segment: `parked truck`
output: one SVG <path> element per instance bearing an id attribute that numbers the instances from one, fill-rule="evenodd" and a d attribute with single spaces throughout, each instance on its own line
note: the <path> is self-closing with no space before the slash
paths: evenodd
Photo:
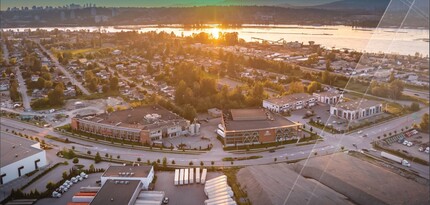
<path id="1" fill-rule="evenodd" d="M 175 172 L 174 185 L 179 185 L 179 169 L 175 169 Z"/>
<path id="2" fill-rule="evenodd" d="M 406 160 L 402 158 L 389 153 L 383 152 L 381 152 L 381 156 L 385 158 L 389 159 L 403 165 L 403 166 L 410 167 L 410 163 Z"/>
<path id="3" fill-rule="evenodd" d="M 207 173 L 207 169 L 203 169 L 202 172 L 201 176 L 200 181 L 201 184 L 205 184 L 206 180 Z"/>
<path id="4" fill-rule="evenodd" d="M 200 176 L 201 172 L 200 174 L 200 168 L 196 168 L 196 173 L 195 171 L 196 175 L 196 183 L 200 183 Z"/>

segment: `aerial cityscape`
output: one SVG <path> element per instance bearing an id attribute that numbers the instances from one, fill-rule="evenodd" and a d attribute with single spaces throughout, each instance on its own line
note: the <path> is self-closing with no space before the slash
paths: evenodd
<path id="1" fill-rule="evenodd" d="M 429 46 L 429 0 L 219 0 L 101 1 L 1 0 L 0 5 L 0 109 L 0 204 L 11 205 L 162 205 L 262 205 L 345 204 L 350 205 L 387 204 L 430 205 Z"/>

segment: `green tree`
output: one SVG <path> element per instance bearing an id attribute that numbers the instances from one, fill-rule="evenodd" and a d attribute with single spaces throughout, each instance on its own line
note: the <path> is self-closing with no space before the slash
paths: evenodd
<path id="1" fill-rule="evenodd" d="M 420 106 L 419 103 L 416 102 L 412 102 L 411 106 L 410 107 L 411 112 L 412 111 L 416 111 L 420 110 Z"/>
<path id="2" fill-rule="evenodd" d="M 322 90 L 322 86 L 321 83 L 314 81 L 312 81 L 307 87 L 307 92 L 311 94 L 317 91 L 321 91 Z"/>
<path id="3" fill-rule="evenodd" d="M 389 90 L 391 94 L 390 97 L 395 98 L 393 99 L 398 99 L 402 96 L 403 88 L 404 90 L 404 85 L 403 81 L 397 79 L 393 81 L 389 84 Z"/>
<path id="4" fill-rule="evenodd" d="M 102 159 L 99 153 L 100 152 L 97 152 L 94 159 L 95 163 L 98 163 L 102 161 Z"/>
<path id="5" fill-rule="evenodd" d="M 95 167 L 94 164 L 90 164 L 89 169 L 90 171 L 94 172 L 95 171 Z"/>
<path id="6" fill-rule="evenodd" d="M 429 114 L 427 113 L 425 113 L 422 117 L 421 121 L 419 125 L 422 132 L 424 132 L 428 133 L 429 131 Z"/>
<path id="7" fill-rule="evenodd" d="M 188 120 L 192 122 L 192 120 L 193 122 L 196 116 L 197 116 L 197 112 L 193 106 L 189 104 L 187 104 L 183 106 L 183 117 Z"/>
<path id="8" fill-rule="evenodd" d="M 48 94 L 48 101 L 51 106 L 56 106 L 65 104 L 64 103 L 64 86 L 62 83 L 58 83 L 55 87 L 53 91 L 52 89 Z"/>
<path id="9" fill-rule="evenodd" d="M 79 163 L 79 159 L 77 157 L 73 158 L 73 161 L 71 161 L 75 164 Z"/>
<path id="10" fill-rule="evenodd" d="M 304 93 L 304 85 L 299 81 L 294 81 L 296 82 L 291 82 L 289 85 L 288 93 L 290 94 L 299 93 Z"/>
<path id="11" fill-rule="evenodd" d="M 394 81 L 395 80 L 395 76 L 393 70 L 390 74 L 389 81 L 388 82 L 390 83 Z"/>
<path id="12" fill-rule="evenodd" d="M 327 84 L 331 84 L 331 75 L 329 71 L 327 70 L 325 70 L 322 74 L 321 79 L 322 83 Z"/>
<path id="13" fill-rule="evenodd" d="M 115 76 L 111 78 L 110 81 L 110 85 L 109 83 L 110 90 L 115 91 L 119 90 L 118 89 L 118 85 L 119 81 L 117 77 Z"/>
<path id="14" fill-rule="evenodd" d="M 167 165 L 167 161 L 166 157 L 163 157 L 162 162 L 163 167 L 166 167 Z"/>
<path id="15" fill-rule="evenodd" d="M 55 183 L 54 183 L 51 181 L 49 181 L 46 186 L 46 189 L 50 190 L 55 189 Z"/>
<path id="16" fill-rule="evenodd" d="M 67 171 L 65 171 L 62 173 L 62 177 L 65 181 L 68 177 L 68 175 Z"/>

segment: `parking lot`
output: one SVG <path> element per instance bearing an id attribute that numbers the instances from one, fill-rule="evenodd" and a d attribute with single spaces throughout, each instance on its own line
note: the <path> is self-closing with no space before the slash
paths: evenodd
<path id="1" fill-rule="evenodd" d="M 204 204 L 204 202 L 207 198 L 204 192 L 204 184 L 196 184 L 177 186 L 174 185 L 174 172 L 156 172 L 157 179 L 154 190 L 161 191 L 165 191 L 165 196 L 169 198 L 169 205 L 180 205 L 187 204 L 191 205 L 198 204 Z M 214 178 L 223 174 L 219 172 L 207 172 L 207 180 Z"/>
<path id="2" fill-rule="evenodd" d="M 424 160 L 429 161 L 429 154 L 428 154 L 423 151 L 419 151 L 419 148 L 422 147 L 424 151 L 424 149 L 429 146 L 429 133 L 425 133 L 419 132 L 418 133 L 413 135 L 409 137 L 405 136 L 405 140 L 412 143 L 412 146 L 409 146 L 396 142 L 390 145 L 390 148 L 395 150 L 399 150 L 403 152 L 412 156 L 420 158 Z"/>
<path id="3" fill-rule="evenodd" d="M 182 144 L 186 144 L 188 149 L 192 149 L 196 148 L 197 149 L 201 148 L 204 149 L 208 147 L 208 145 L 213 145 L 213 147 L 222 147 L 222 144 L 216 139 L 216 135 L 215 130 L 216 130 L 219 123 L 221 123 L 221 119 L 219 118 L 215 118 L 211 119 L 205 120 L 200 120 L 201 125 L 199 134 L 192 136 L 183 136 L 171 138 L 166 138 L 162 140 L 164 146 L 169 147 L 173 145 L 176 149 L 178 145 Z"/>
<path id="4" fill-rule="evenodd" d="M 65 193 L 64 193 L 62 197 L 58 198 L 46 198 L 39 200 L 34 204 L 36 205 L 53 205 L 51 204 L 60 205 L 67 205 L 67 203 L 71 202 L 74 194 L 80 191 L 80 187 L 91 186 L 99 186 L 96 182 L 98 179 L 99 181 L 102 174 L 103 173 L 96 173 L 92 174 L 89 174 L 89 175 L 88 179 L 84 179 L 84 180 L 75 184 Z"/>

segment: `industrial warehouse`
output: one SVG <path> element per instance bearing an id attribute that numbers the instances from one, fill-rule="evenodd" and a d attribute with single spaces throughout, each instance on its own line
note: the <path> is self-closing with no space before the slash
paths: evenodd
<path id="1" fill-rule="evenodd" d="M 5 133 L 2 133 L 0 139 L 1 139 L 1 143 L 0 174 L 0 185 L 2 185 L 12 181 L 31 172 L 47 165 L 46 153 L 45 150 L 41 149 L 39 142 L 32 141 L 24 138 Z"/>
<path id="2" fill-rule="evenodd" d="M 300 135 L 298 134 L 301 124 L 292 122 L 280 115 L 271 112 L 265 109 L 232 109 L 232 110 L 223 112 L 222 119 L 222 123 L 218 127 L 217 133 L 223 138 L 226 146 L 247 145 L 261 143 L 279 142 L 291 139 L 297 139 Z"/>
<path id="3" fill-rule="evenodd" d="M 151 143 L 164 138 L 180 136 L 188 133 L 190 122 L 158 105 L 150 105 L 152 106 L 147 106 L 112 112 L 113 113 L 105 113 L 98 115 L 92 115 L 78 116 L 72 119 L 71 126 L 73 130 L 94 134 L 105 137 L 143 143 Z"/>

